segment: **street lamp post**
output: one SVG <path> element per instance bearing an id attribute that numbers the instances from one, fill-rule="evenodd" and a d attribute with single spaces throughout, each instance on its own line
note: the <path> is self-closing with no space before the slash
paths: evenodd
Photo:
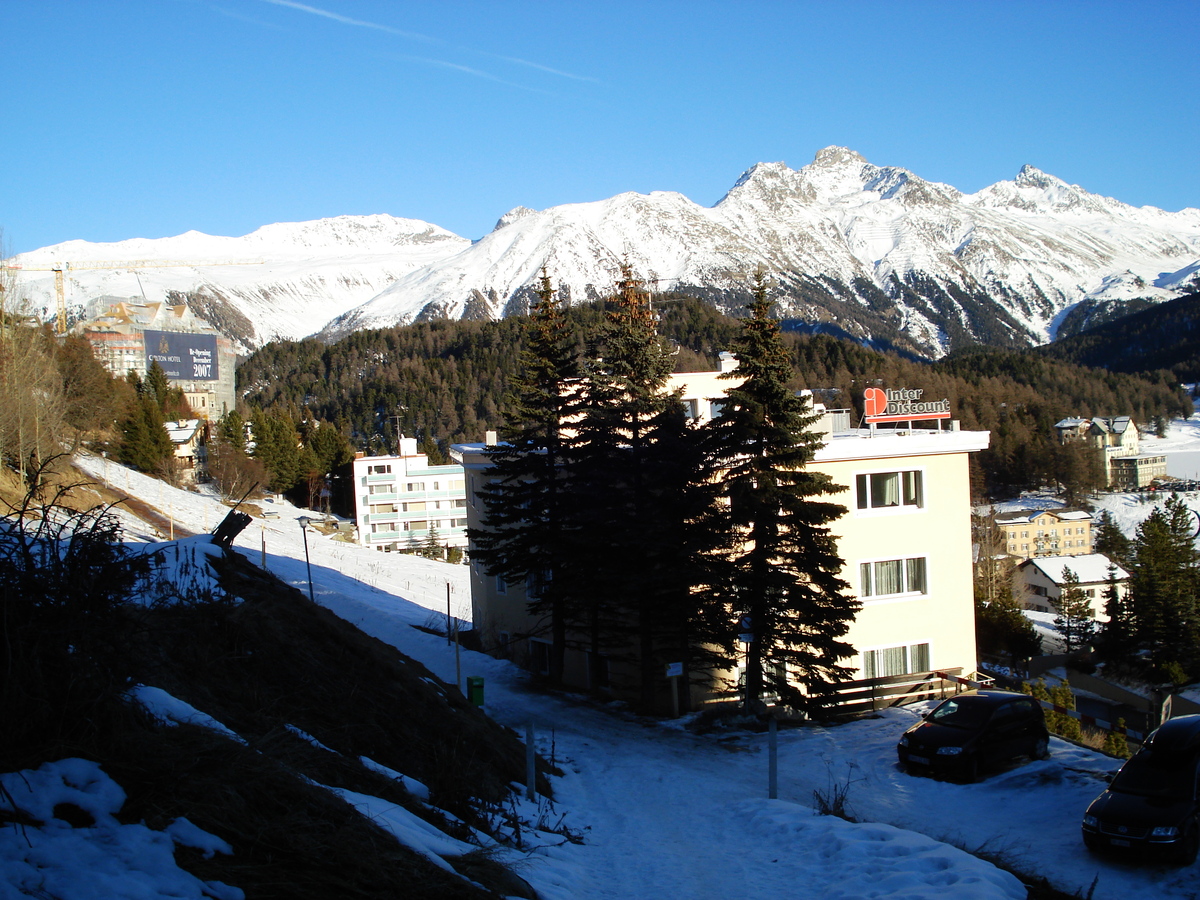
<path id="1" fill-rule="evenodd" d="M 305 516 L 298 519 L 304 539 L 306 562 L 310 600 L 315 603 L 315 598 L 313 592 L 313 586 L 311 572 L 311 565 L 309 557 L 309 552 L 307 540 L 307 531 L 309 526 L 313 523 L 314 519 Z"/>

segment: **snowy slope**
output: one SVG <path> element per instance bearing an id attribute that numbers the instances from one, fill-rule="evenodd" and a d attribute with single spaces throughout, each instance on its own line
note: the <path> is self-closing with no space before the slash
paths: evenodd
<path id="1" fill-rule="evenodd" d="M 368 303 L 335 320 L 324 333 L 331 337 L 366 327 L 380 327 L 430 316 L 500 316 L 518 308 L 543 268 L 577 300 L 610 291 L 622 260 L 656 287 L 714 297 L 733 310 L 741 305 L 749 275 L 761 266 L 779 282 L 783 311 L 804 320 L 829 322 L 857 336 L 888 320 L 932 354 L 949 350 L 956 328 L 976 339 L 994 340 L 996 328 L 1017 342 L 1041 342 L 1051 338 L 1057 316 L 1085 298 L 1171 297 L 1194 273 L 1200 254 L 1200 209 L 1169 213 L 1150 208 L 1137 209 L 1087 192 L 1026 165 L 1012 182 L 1000 182 L 970 196 L 902 169 L 876 167 L 851 150 L 831 146 L 798 171 L 779 163 L 759 163 L 744 174 L 719 204 L 707 209 L 676 193 L 623 194 L 606 200 L 555 207 L 540 212 L 519 208 L 503 217 L 494 231 L 459 254 L 409 274 Z M 894 312 L 872 308 L 872 288 L 890 298 Z M 979 299 L 982 313 L 948 295 L 954 289 Z M 908 283 L 919 296 L 903 296 L 896 281 Z"/>
<path id="2" fill-rule="evenodd" d="M 229 335 L 251 349 L 276 338 L 296 339 L 309 335 L 331 318 L 370 299 L 401 276 L 459 251 L 470 242 L 430 223 L 384 215 L 339 217 L 308 222 L 270 224 L 242 237 L 211 236 L 194 231 L 164 239 L 134 239 L 112 243 L 67 242 L 20 255 L 21 284 L 36 309 L 55 310 L 54 274 L 43 270 L 63 261 L 76 267 L 67 279 L 67 306 L 78 317 L 91 299 L 104 296 L 162 300 L 168 291 L 201 291 L 229 302 L 251 322 L 252 333 Z M 140 267 L 90 268 L 99 264 L 137 262 Z M 196 265 L 163 266 L 177 261 Z"/>
<path id="3" fill-rule="evenodd" d="M 566 843 L 560 835 L 530 830 L 523 850 L 497 850 L 547 900 L 758 897 L 878 898 L 888 900 L 1023 898 L 1026 890 L 1014 878 L 959 848 L 992 855 L 1065 891 L 1099 899 L 1194 897 L 1199 864 L 1183 868 L 1103 860 L 1086 853 L 1079 836 L 1079 818 L 1119 763 L 1054 738 L 1050 760 L 1017 764 L 975 785 L 959 785 L 906 775 L 896 766 L 895 743 L 919 708 L 896 709 L 842 727 L 786 729 L 779 733 L 779 799 L 767 799 L 767 736 L 759 734 L 692 735 L 675 722 L 641 719 L 620 707 L 531 689 L 527 675 L 509 662 L 449 647 L 444 639 L 412 627 L 444 615 L 447 582 L 452 585 L 455 611 L 466 608 L 468 568 L 339 543 L 310 533 L 313 587 L 317 602 L 424 664 L 448 682 L 474 675 L 485 677 L 486 713 L 523 733 L 532 724 L 538 750 L 565 772 L 554 780 L 555 803 L 516 804 L 530 820 L 562 825 L 582 837 L 582 843 Z M 95 478 L 136 495 L 191 530 L 210 530 L 226 510 L 215 498 L 174 489 L 97 457 L 83 459 Z M 237 549 L 302 590 L 307 590 L 304 545 L 295 507 L 279 502 L 280 519 L 257 520 L 237 539 Z M 813 815 L 814 793 L 828 794 L 845 785 L 854 822 Z M 79 867 L 66 851 L 47 850 L 38 863 L 75 872 Z M 1175 451 L 1200 446 L 1200 432 L 1179 428 Z M 102 852 L 129 855 L 117 837 L 105 833 Z M 31 855 L 16 838 L 0 850 L 24 861 Z M 158 877 L 173 885 L 179 875 L 164 866 Z"/>

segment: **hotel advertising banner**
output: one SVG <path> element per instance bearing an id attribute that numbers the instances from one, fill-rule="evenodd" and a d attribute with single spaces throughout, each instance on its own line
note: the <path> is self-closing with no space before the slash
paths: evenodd
<path id="1" fill-rule="evenodd" d="M 143 333 L 147 368 L 156 360 L 171 381 L 217 381 L 219 376 L 216 335 L 153 331 L 148 330 Z"/>

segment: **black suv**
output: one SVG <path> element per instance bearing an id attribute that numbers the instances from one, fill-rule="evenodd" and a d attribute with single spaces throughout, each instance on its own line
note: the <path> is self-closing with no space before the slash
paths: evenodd
<path id="1" fill-rule="evenodd" d="M 1155 853 L 1188 866 L 1195 862 L 1200 845 L 1200 715 L 1189 715 L 1167 721 L 1151 734 L 1138 752 L 1123 764 L 1108 788 L 1088 808 L 1082 822 L 1083 840 L 1090 851 L 1125 850 Z"/>
<path id="2" fill-rule="evenodd" d="M 941 703 L 918 723 L 910 727 L 900 739 L 897 749 L 900 763 L 909 770 L 948 775 L 970 782 L 977 780 L 981 771 L 1019 756 L 1046 759 L 1049 755 L 1049 737 L 1041 707 L 1035 699 L 1025 694 L 995 690 L 980 690 L 961 693 Z"/>

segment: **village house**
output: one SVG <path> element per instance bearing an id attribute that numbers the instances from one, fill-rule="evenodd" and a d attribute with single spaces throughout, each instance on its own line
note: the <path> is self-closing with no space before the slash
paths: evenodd
<path id="1" fill-rule="evenodd" d="M 1139 429 L 1129 416 L 1115 417 L 1065 418 L 1054 425 L 1060 443 L 1081 442 L 1100 450 L 1103 455 L 1106 483 L 1116 490 L 1135 490 L 1150 485 L 1155 479 L 1166 477 L 1166 459 L 1164 455 L 1139 453 Z"/>
<path id="2" fill-rule="evenodd" d="M 938 670 L 974 671 L 976 667 L 968 465 L 968 454 L 988 446 L 989 433 L 915 428 L 874 430 L 850 428 L 848 411 L 829 411 L 817 404 L 826 445 L 817 452 L 812 467 L 830 476 L 843 490 L 829 499 L 844 505 L 848 512 L 830 526 L 845 564 L 842 575 L 862 604 L 846 639 L 855 649 L 856 656 L 847 662 L 862 680 Z M 471 564 L 473 621 L 485 645 L 537 671 L 548 672 L 549 636 L 527 611 L 525 585 L 508 583 Z M 737 364 L 725 354 L 721 371 L 672 375 L 669 389 L 682 387 L 684 404 L 695 423 L 703 424 L 719 411 L 729 381 L 718 378 Z M 631 680 L 636 666 L 627 659 L 609 659 L 606 684 L 590 685 L 587 653 L 574 649 L 568 639 L 563 679 L 575 687 L 608 689 L 617 697 Z M 488 477 L 487 443 L 455 445 L 451 453 L 467 472 L 467 521 L 473 527 L 481 527 L 484 510 L 478 491 Z M 717 694 L 694 685 L 685 689 L 685 709 L 713 699 Z M 724 674 L 736 682 L 739 670 Z"/>
<path id="3" fill-rule="evenodd" d="M 1004 546 L 1008 555 L 1020 559 L 1047 556 L 1080 556 L 1092 553 L 1094 516 L 1084 509 L 1022 509 L 995 515 L 995 524 L 1004 536 Z"/>
<path id="4" fill-rule="evenodd" d="M 400 437 L 399 454 L 392 456 L 356 456 L 352 466 L 359 543 L 381 551 L 408 550 L 423 546 L 433 536 L 437 545 L 462 548 L 467 545 L 466 495 L 463 466 L 457 464 L 431 465 L 426 454 L 418 452 L 416 438 Z"/>
<path id="5" fill-rule="evenodd" d="M 1081 556 L 1052 556 L 1029 559 L 1015 567 L 1013 579 L 1013 596 L 1021 608 L 1044 613 L 1060 613 L 1059 601 L 1067 581 L 1067 572 L 1073 573 L 1078 580 L 1078 587 L 1088 599 L 1092 615 L 1099 622 L 1109 621 L 1105 611 L 1105 596 L 1111 576 L 1114 581 L 1118 597 L 1122 598 L 1127 594 L 1129 573 L 1102 554 L 1090 554 Z"/>
<path id="6" fill-rule="evenodd" d="M 180 481 L 184 483 L 194 483 L 203 471 L 207 460 L 206 449 L 203 444 L 205 432 L 204 423 L 200 418 L 166 422 L 165 427 L 173 446 L 173 456 Z"/>

